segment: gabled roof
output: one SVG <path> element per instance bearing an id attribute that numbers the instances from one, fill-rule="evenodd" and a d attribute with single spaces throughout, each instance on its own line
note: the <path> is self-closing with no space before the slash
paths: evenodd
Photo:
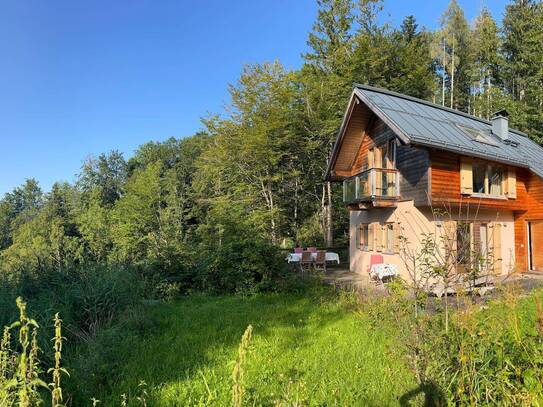
<path id="1" fill-rule="evenodd" d="M 497 136 L 492 133 L 492 125 L 489 121 L 419 99 L 382 89 L 356 84 L 352 93 L 370 109 L 393 130 L 402 142 L 417 145 L 449 151 L 464 155 L 477 157 L 515 166 L 528 168 L 543 179 L 543 147 L 533 141 L 525 134 L 517 130 L 509 129 L 509 136 L 510 142 L 506 143 Z M 346 124 L 344 120 L 333 150 L 333 156 L 339 152 L 342 135 Z M 332 156 L 331 165 L 327 172 L 328 177 L 335 158 Z M 477 133 L 481 137 L 474 137 Z"/>

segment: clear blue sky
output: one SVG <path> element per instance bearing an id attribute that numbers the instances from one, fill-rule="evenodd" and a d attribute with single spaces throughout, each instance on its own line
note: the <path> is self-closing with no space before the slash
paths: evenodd
<path id="1" fill-rule="evenodd" d="M 227 84 L 235 82 L 244 64 L 280 59 L 287 67 L 296 68 L 301 64 L 301 53 L 305 51 L 307 34 L 316 16 L 315 0 L 250 0 L 236 1 L 212 0 L 157 0 L 93 1 L 0 0 L 0 194 L 10 191 L 29 177 L 35 177 L 46 191 L 57 180 L 72 181 L 85 157 L 118 148 L 128 158 L 138 146 L 147 141 L 190 135 L 201 128 L 200 118 L 210 112 L 220 112 L 228 101 Z M 420 25 L 434 29 L 449 0 L 389 0 L 384 2 L 388 21 L 397 24 L 408 14 L 415 14 Z M 459 0 L 471 22 L 480 9 L 481 1 Z M 496 18 L 501 18 L 507 0 L 485 0 Z"/>

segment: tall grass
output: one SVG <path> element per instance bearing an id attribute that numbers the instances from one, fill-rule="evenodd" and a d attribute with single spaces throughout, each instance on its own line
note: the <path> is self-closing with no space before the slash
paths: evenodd
<path id="1" fill-rule="evenodd" d="M 242 407 L 245 391 L 243 379 L 244 371 L 244 364 L 251 339 L 253 327 L 249 324 L 243 335 L 239 346 L 238 355 L 232 373 L 233 384 L 232 389 L 232 403 L 234 407 Z"/>
<path id="2" fill-rule="evenodd" d="M 38 358 L 39 350 L 37 336 L 39 326 L 35 320 L 28 317 L 26 309 L 26 303 L 19 297 L 16 302 L 19 313 L 19 319 L 8 326 L 4 327 L 2 338 L 0 344 L 0 406 L 5 407 L 13 406 L 26 407 L 42 404 L 44 392 L 51 391 L 52 407 L 62 407 L 61 371 L 67 373 L 60 365 L 62 346 L 62 334 L 61 321 L 57 314 L 55 321 L 55 355 L 56 365 L 48 371 L 53 373 L 53 381 L 51 385 L 47 385 L 43 378 L 40 362 Z"/>

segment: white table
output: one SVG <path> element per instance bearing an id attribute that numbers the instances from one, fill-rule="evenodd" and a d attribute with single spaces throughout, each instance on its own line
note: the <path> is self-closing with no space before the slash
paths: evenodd
<path id="1" fill-rule="evenodd" d="M 390 264 L 375 264 L 371 266 L 370 273 L 370 277 L 374 278 L 378 278 L 379 280 L 383 280 L 384 278 L 391 277 L 395 277 L 399 275 L 396 265 Z"/>
<path id="2" fill-rule="evenodd" d="M 295 263 L 300 262 L 302 257 L 302 253 L 291 253 L 287 255 L 286 260 L 289 263 Z M 325 257 L 327 262 L 335 262 L 338 264 L 340 264 L 339 254 L 332 252 L 326 252 L 326 256 Z M 311 253 L 311 257 L 312 261 L 315 261 L 317 257 L 317 253 Z"/>

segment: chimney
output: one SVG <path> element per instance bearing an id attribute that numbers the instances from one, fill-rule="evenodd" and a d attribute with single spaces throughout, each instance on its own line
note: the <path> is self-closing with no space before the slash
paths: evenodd
<path id="1" fill-rule="evenodd" d="M 491 120 L 492 124 L 492 133 L 498 136 L 503 141 L 509 140 L 508 131 L 508 119 L 509 113 L 505 110 L 500 110 L 494 114 Z"/>

